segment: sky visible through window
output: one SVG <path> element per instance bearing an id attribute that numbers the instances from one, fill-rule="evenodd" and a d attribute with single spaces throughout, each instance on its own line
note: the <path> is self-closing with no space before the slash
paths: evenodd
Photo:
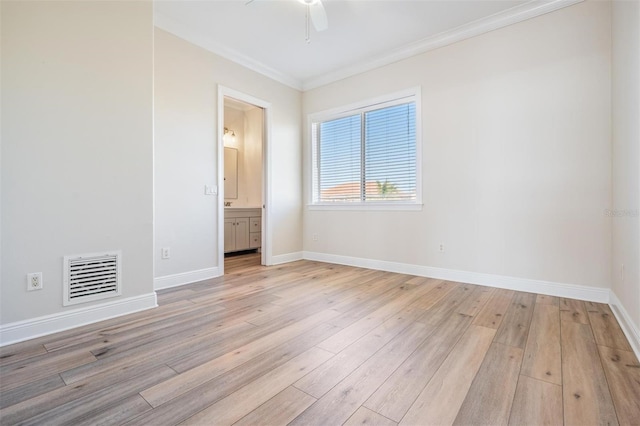
<path id="1" fill-rule="evenodd" d="M 416 128 L 415 103 L 411 102 L 370 111 L 320 123 L 320 170 L 319 187 L 322 199 L 338 198 L 342 201 L 361 201 L 361 187 L 365 189 L 364 199 L 369 201 L 392 200 L 416 200 Z M 362 120 L 364 120 L 364 154 L 362 150 Z M 382 188 L 386 188 L 387 194 L 382 194 Z"/>

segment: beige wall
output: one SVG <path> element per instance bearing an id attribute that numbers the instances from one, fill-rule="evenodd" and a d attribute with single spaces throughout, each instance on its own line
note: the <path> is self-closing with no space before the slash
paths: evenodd
<path id="1" fill-rule="evenodd" d="M 2 192 L 2 273 L 0 321 L 3 325 L 78 308 L 62 306 L 62 256 L 121 249 L 123 254 L 123 299 L 153 292 L 152 82 L 152 2 L 70 2 L 2 1 Z M 26 274 L 30 272 L 43 272 L 44 289 L 26 292 Z"/>
<path id="2" fill-rule="evenodd" d="M 264 131 L 263 118 L 263 110 L 259 108 L 254 108 L 245 112 L 244 129 L 245 142 L 244 145 L 244 174 L 245 190 L 243 198 L 241 201 L 243 206 L 250 207 L 258 207 L 262 205 L 263 177 L 263 135 Z M 299 241 L 301 247 L 301 235 Z"/>
<path id="3" fill-rule="evenodd" d="M 439 49 L 304 93 L 303 111 L 305 115 L 416 86 L 422 86 L 422 138 L 423 210 L 418 212 L 304 210 L 304 251 L 328 254 L 595 287 L 610 287 L 611 220 L 603 214 L 611 200 L 611 73 L 611 6 L 609 2 L 589 1 Z M 309 201 L 309 139 L 305 132 L 305 202 Z M 445 253 L 438 253 L 439 244 L 445 245 Z"/>
<path id="4" fill-rule="evenodd" d="M 223 138 L 224 148 L 232 148 L 237 150 L 236 179 L 237 185 L 236 198 L 229 198 L 230 195 L 226 190 L 224 194 L 225 202 L 231 202 L 236 208 L 245 197 L 246 187 L 244 168 L 244 148 L 245 144 L 244 129 L 245 116 L 243 111 L 225 106 L 224 111 L 224 126 L 234 132 L 235 137 L 226 136 Z M 226 163 L 224 177 L 226 178 L 230 173 L 226 168 Z M 228 183 L 225 180 L 225 185 Z"/>
<path id="5" fill-rule="evenodd" d="M 238 184 L 237 198 L 229 198 L 225 192 L 225 201 L 231 202 L 233 207 L 259 207 L 263 205 L 262 198 L 263 178 L 262 171 L 263 123 L 263 110 L 257 107 L 246 110 L 240 110 L 230 107 L 225 107 L 225 127 L 233 130 L 236 136 L 235 141 L 229 140 L 224 141 L 225 147 L 238 149 L 237 179 Z"/>
<path id="6" fill-rule="evenodd" d="M 300 136 L 301 96 L 299 92 L 220 57 L 157 28 L 155 32 L 155 103 L 155 251 L 155 278 L 170 276 L 218 267 L 217 208 L 218 197 L 204 195 L 204 185 L 217 184 L 217 108 L 218 84 L 262 100 L 271 103 L 271 180 L 272 194 L 271 205 L 273 233 L 273 256 L 301 251 L 301 147 Z M 160 247 L 171 247 L 171 259 L 161 260 Z"/>
<path id="7" fill-rule="evenodd" d="M 640 3 L 636 1 L 623 1 L 615 0 L 613 4 L 613 192 L 613 250 L 612 289 L 635 325 L 636 330 L 640 330 L 640 275 L 639 271 L 640 257 L 640 220 L 638 213 L 640 206 L 640 83 Z M 624 279 L 621 271 L 624 264 Z"/>

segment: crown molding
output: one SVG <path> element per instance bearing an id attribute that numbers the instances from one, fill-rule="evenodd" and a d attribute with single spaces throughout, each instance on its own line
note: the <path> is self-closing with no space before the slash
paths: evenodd
<path id="1" fill-rule="evenodd" d="M 302 90 L 305 91 L 313 89 L 365 72 L 409 58 L 414 56 L 495 30 L 549 13 L 585 1 L 583 0 L 535 0 L 524 4 L 469 23 L 404 46 L 377 57 L 313 78 L 303 81 Z"/>
<path id="2" fill-rule="evenodd" d="M 511 25 L 579 3 L 585 0 L 534 0 L 524 4 L 472 22 L 401 47 L 376 57 L 303 81 L 279 71 L 210 39 L 197 34 L 183 25 L 159 13 L 154 12 L 154 25 L 159 28 L 175 35 L 209 51 L 292 88 L 302 91 L 310 90 L 420 54 Z"/>
<path id="3" fill-rule="evenodd" d="M 154 12 L 154 26 L 170 33 L 195 45 L 265 76 L 292 88 L 302 91 L 303 87 L 301 81 L 266 65 L 210 39 L 197 34 L 186 26 L 161 14 Z"/>

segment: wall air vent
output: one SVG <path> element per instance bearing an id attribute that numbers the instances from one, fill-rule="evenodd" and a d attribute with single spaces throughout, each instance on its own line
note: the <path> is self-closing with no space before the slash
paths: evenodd
<path id="1" fill-rule="evenodd" d="M 63 267 L 63 306 L 72 305 L 121 295 L 121 251 L 113 252 L 68 256 L 64 256 Z"/>

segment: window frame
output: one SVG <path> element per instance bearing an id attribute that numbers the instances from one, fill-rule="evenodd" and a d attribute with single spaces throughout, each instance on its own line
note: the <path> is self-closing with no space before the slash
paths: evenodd
<path id="1" fill-rule="evenodd" d="M 308 209 L 313 210 L 422 210 L 422 125 L 421 102 L 421 86 L 388 94 L 340 107 L 309 114 L 307 118 L 308 138 L 310 148 L 309 163 L 309 190 Z M 318 161 L 318 145 L 319 141 L 314 134 L 314 127 L 323 122 L 338 119 L 388 107 L 404 104 L 411 102 L 415 103 L 416 184 L 416 199 L 408 201 L 401 200 L 385 201 L 372 201 L 326 202 L 316 201 L 316 191 L 319 191 L 317 179 L 319 167 Z"/>

